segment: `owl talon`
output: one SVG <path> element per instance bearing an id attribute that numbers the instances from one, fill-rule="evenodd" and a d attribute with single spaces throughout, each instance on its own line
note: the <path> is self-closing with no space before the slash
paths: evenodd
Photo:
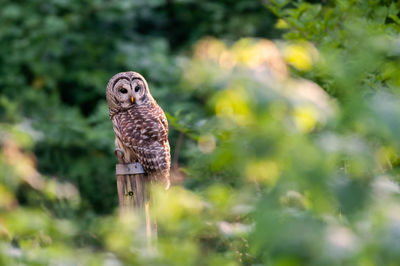
<path id="1" fill-rule="evenodd" d="M 115 156 L 117 157 L 119 161 L 123 161 L 124 157 L 124 151 L 122 149 L 116 148 L 114 152 Z"/>

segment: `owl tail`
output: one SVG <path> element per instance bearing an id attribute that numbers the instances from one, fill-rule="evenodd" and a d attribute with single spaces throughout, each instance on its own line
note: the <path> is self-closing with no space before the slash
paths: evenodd
<path id="1" fill-rule="evenodd" d="M 149 174 L 151 181 L 161 185 L 164 186 L 165 190 L 168 190 L 170 187 L 171 182 L 170 181 L 170 174 L 168 170 L 163 170 L 165 171 L 152 172 L 154 173 Z"/>

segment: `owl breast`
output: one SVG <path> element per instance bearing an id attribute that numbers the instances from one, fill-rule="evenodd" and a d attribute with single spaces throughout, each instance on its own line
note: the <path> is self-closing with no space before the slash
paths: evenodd
<path id="1" fill-rule="evenodd" d="M 156 172 L 169 172 L 170 164 L 170 149 L 168 141 L 168 126 L 165 116 L 160 107 L 153 105 L 146 107 L 134 107 L 129 109 L 124 112 L 120 112 L 113 117 L 113 123 L 116 136 L 116 146 L 125 152 L 124 163 L 128 163 L 137 161 L 141 163 L 145 171 L 150 174 Z"/>

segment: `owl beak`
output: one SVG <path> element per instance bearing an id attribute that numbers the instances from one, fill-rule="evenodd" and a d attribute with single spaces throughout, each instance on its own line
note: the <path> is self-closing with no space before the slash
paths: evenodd
<path id="1" fill-rule="evenodd" d="M 131 96 L 131 102 L 134 103 L 134 98 L 135 97 Z"/>

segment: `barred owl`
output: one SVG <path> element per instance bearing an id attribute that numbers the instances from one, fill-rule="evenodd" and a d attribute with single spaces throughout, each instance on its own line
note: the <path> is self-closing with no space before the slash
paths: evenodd
<path id="1" fill-rule="evenodd" d="M 110 117 L 112 121 L 116 138 L 115 143 L 117 148 L 123 151 L 123 163 L 139 162 L 151 180 L 163 184 L 168 189 L 170 185 L 170 148 L 168 140 L 168 123 L 165 115 L 150 93 L 147 82 L 140 73 L 132 72 L 122 72 L 113 76 L 108 83 L 106 91 L 106 96 L 109 108 Z"/>

